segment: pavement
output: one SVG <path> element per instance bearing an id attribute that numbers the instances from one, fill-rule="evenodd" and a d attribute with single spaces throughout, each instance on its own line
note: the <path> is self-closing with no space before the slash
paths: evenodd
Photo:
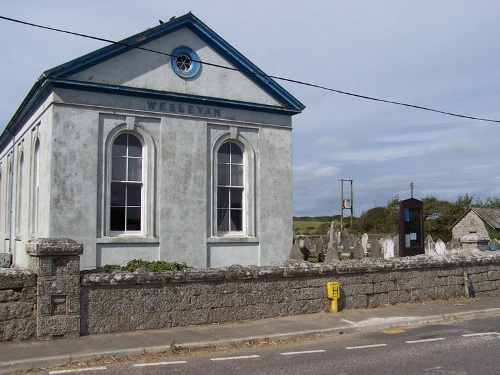
<path id="1" fill-rule="evenodd" d="M 320 337 L 366 331 L 373 331 L 424 324 L 489 316 L 498 316 L 500 333 L 500 297 L 483 297 L 470 299 L 460 298 L 442 301 L 431 301 L 382 306 L 378 308 L 345 310 L 338 312 L 328 312 L 306 315 L 300 315 L 241 322 L 169 328 L 157 330 L 91 335 L 68 339 L 58 339 L 46 341 L 33 340 L 18 342 L 0 342 L 0 374 L 6 374 L 20 370 L 35 369 L 44 369 L 73 362 L 93 361 L 108 357 L 124 357 L 151 353 L 170 352 L 173 348 L 182 349 L 205 348 L 271 340 L 282 340 L 306 337 Z"/>

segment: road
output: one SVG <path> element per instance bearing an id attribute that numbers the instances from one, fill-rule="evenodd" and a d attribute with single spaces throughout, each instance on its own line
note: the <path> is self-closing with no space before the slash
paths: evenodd
<path id="1" fill-rule="evenodd" d="M 87 369 L 79 368 L 77 373 L 86 375 L 187 374 L 199 375 L 214 374 L 255 374 L 278 375 L 328 374 L 337 375 L 389 374 L 408 375 L 414 374 L 433 375 L 452 374 L 456 375 L 477 374 L 500 375 L 500 365 L 497 361 L 500 351 L 500 317 L 496 316 L 420 326 L 413 328 L 332 336 L 323 339 L 298 341 L 281 345 L 270 344 L 265 346 L 242 347 L 230 350 L 207 352 L 200 354 L 181 353 L 157 358 L 148 358 L 147 362 L 141 360 L 113 365 L 96 365 Z M 43 374 L 70 374 L 73 370 L 67 369 L 46 371 Z"/>

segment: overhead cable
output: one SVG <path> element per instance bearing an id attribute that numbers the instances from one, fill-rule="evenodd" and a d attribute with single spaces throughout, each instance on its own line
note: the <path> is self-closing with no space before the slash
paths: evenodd
<path id="1" fill-rule="evenodd" d="M 500 123 L 500 120 L 497 120 L 460 114 L 431 108 L 397 101 L 383 99 L 349 92 L 315 84 L 288 78 L 266 74 L 260 71 L 258 72 L 235 68 L 193 59 L 192 61 L 205 65 L 223 69 L 241 72 L 247 74 L 257 75 L 273 79 L 310 87 L 345 95 L 367 100 L 407 107 L 466 119 L 489 122 Z M 135 45 L 128 44 L 123 42 L 119 42 L 108 39 L 61 29 L 41 25 L 7 17 L 0 15 L 0 19 L 24 25 L 81 37 L 113 44 L 125 46 L 131 48 L 145 51 L 171 57 L 176 57 L 168 53 Z"/>

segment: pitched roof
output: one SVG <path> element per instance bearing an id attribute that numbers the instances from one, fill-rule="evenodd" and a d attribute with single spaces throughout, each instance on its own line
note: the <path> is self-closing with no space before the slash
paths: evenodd
<path id="1" fill-rule="evenodd" d="M 68 79 L 68 77 L 135 48 L 144 48 L 143 45 L 181 29 L 187 28 L 201 39 L 255 84 L 278 102 L 280 106 L 265 105 L 212 98 L 198 98 L 205 102 L 216 101 L 220 104 L 232 107 L 293 115 L 301 112 L 306 107 L 275 81 L 267 75 L 190 12 L 182 16 L 100 49 L 44 72 L 34 85 L 18 109 L 0 137 L 0 148 L 7 141 L 10 135 L 16 132 L 23 122 L 37 107 L 55 87 L 71 88 L 83 90 L 105 92 L 118 92 L 125 95 L 138 95 L 148 97 L 161 97 L 173 100 L 196 100 L 193 96 L 175 94 L 173 95 L 165 91 L 155 91 L 121 86 L 105 85 L 92 82 L 85 82 Z"/>
<path id="2" fill-rule="evenodd" d="M 471 206 L 471 210 L 475 212 L 479 217 L 493 228 L 496 229 L 500 229 L 500 207 L 481 207 Z"/>
<path id="3" fill-rule="evenodd" d="M 477 215 L 486 223 L 491 227 L 497 230 L 500 229 L 500 207 L 488 207 L 470 206 L 467 210 L 453 225 L 453 227 L 459 222 L 471 211 L 472 211 Z"/>

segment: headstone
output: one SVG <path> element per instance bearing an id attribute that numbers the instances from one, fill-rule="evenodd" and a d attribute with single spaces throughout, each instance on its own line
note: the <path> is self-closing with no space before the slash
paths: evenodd
<path id="1" fill-rule="evenodd" d="M 298 243 L 294 243 L 291 249 L 290 256 L 288 257 L 292 260 L 302 260 L 303 258 L 303 256 L 300 249 L 300 245 Z"/>
<path id="2" fill-rule="evenodd" d="M 345 253 L 350 253 L 351 243 L 351 241 L 349 235 L 344 235 L 344 233 L 343 231 L 341 238 L 342 236 L 341 242 L 342 248 L 342 252 Z M 345 228 L 344 230 L 346 232 L 347 232 Z"/>
<path id="3" fill-rule="evenodd" d="M 435 247 L 435 243 L 433 240 L 431 234 L 427 235 L 425 242 L 425 254 L 428 255 L 436 255 Z"/>
<path id="4" fill-rule="evenodd" d="M 315 248 L 315 254 L 318 260 L 318 262 L 323 262 L 324 260 L 324 256 L 323 243 L 323 239 L 321 235 L 316 241 Z"/>
<path id="5" fill-rule="evenodd" d="M 447 248 L 449 249 L 447 250 L 460 249 L 461 247 L 461 245 L 459 240 L 455 238 L 453 238 L 448 244 Z"/>
<path id="6" fill-rule="evenodd" d="M 369 240 L 367 233 L 363 233 L 361 237 L 361 246 L 363 247 L 364 251 L 367 251 L 368 247 L 368 238 Z"/>
<path id="7" fill-rule="evenodd" d="M 380 258 L 381 252 L 381 246 L 379 242 L 375 239 L 371 242 L 370 251 L 370 257 L 373 258 Z"/>
<path id="8" fill-rule="evenodd" d="M 444 242 L 440 239 L 438 239 L 435 244 L 435 251 L 437 255 L 445 255 L 446 251 L 446 246 Z"/>
<path id="9" fill-rule="evenodd" d="M 363 259 L 364 257 L 364 249 L 359 240 L 356 239 L 354 247 L 352 251 L 352 255 L 354 259 Z"/>
<path id="10" fill-rule="evenodd" d="M 325 255 L 325 262 L 333 261 L 337 261 L 340 260 L 340 252 L 337 244 L 332 242 L 331 247 L 329 243 L 327 252 Z"/>
<path id="11" fill-rule="evenodd" d="M 394 240 L 393 242 L 392 238 L 387 238 L 385 239 L 384 239 L 383 243 L 384 259 L 389 259 L 394 258 Z"/>
<path id="12" fill-rule="evenodd" d="M 393 237 L 394 247 L 394 257 L 399 258 L 400 254 L 399 249 L 399 236 L 397 235 Z"/>
<path id="13" fill-rule="evenodd" d="M 301 244 L 301 248 L 306 248 L 310 253 L 311 247 L 311 245 L 310 240 L 308 236 L 306 236 L 303 241 L 302 246 Z"/>

